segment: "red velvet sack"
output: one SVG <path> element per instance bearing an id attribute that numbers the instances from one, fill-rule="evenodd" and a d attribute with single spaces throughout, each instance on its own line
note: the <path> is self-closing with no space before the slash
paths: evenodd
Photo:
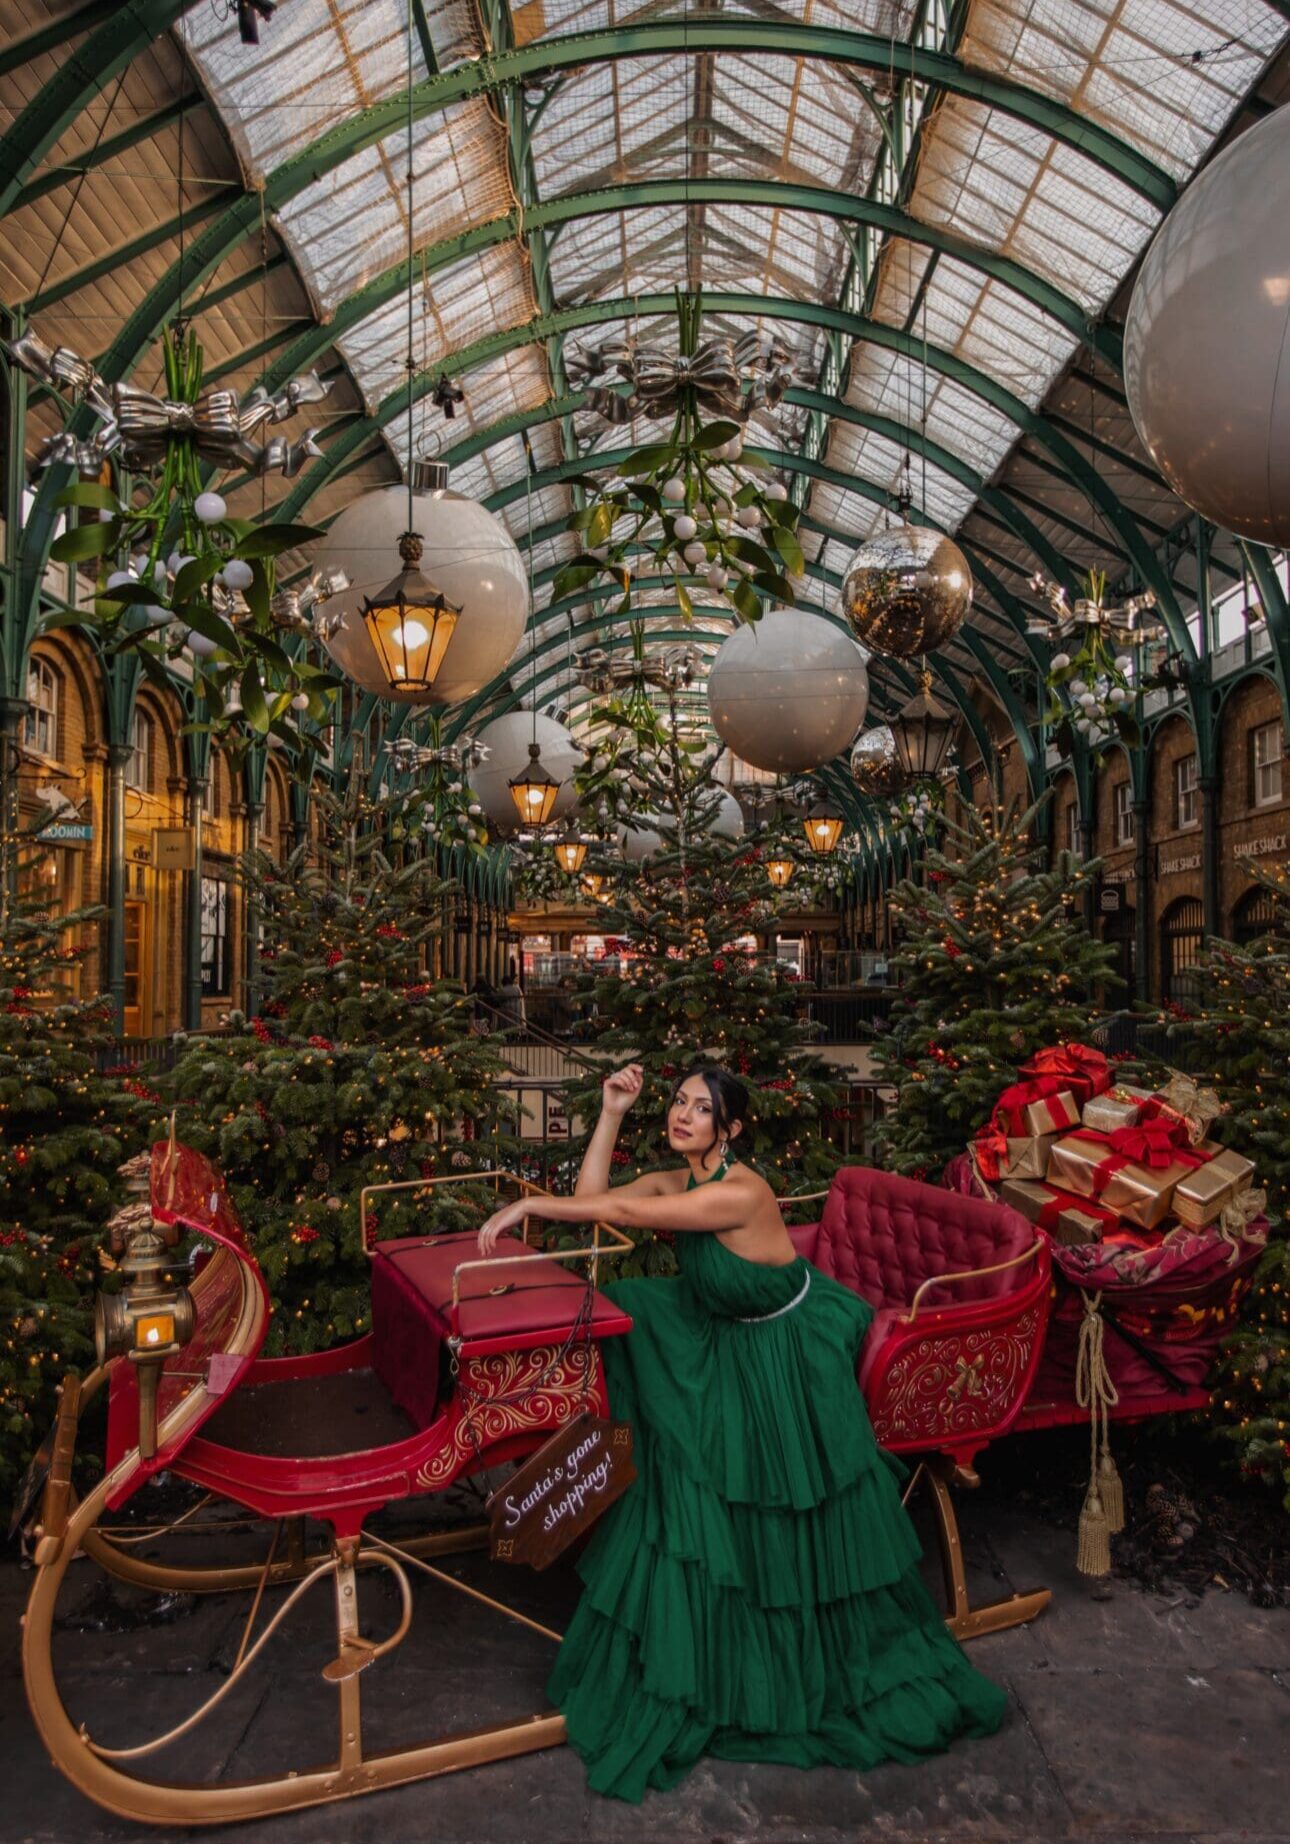
<path id="1" fill-rule="evenodd" d="M 1074 1401 L 1075 1370 L 1084 1293 L 1101 1296 L 1106 1367 L 1122 1399 L 1149 1411 L 1153 1400 L 1207 1384 L 1220 1341 L 1233 1326 L 1267 1237 L 1267 1219 L 1257 1219 L 1236 1244 L 1214 1229 L 1192 1230 L 1179 1225 L 1162 1239 L 1133 1236 L 1095 1244 L 1052 1247 L 1056 1298 L 1032 1395 L 1036 1400 Z"/>

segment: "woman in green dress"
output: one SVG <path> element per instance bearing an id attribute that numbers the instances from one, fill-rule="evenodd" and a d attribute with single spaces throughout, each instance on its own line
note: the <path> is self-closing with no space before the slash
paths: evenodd
<path id="1" fill-rule="evenodd" d="M 749 1108 L 746 1088 L 722 1069 L 698 1064 L 677 1085 L 667 1117 L 668 1143 L 682 1165 L 610 1188 L 611 1159 L 623 1117 L 641 1091 L 642 1069 L 634 1064 L 605 1080 L 602 1107 L 572 1198 L 515 1202 L 494 1213 L 479 1235 L 484 1255 L 527 1213 L 562 1222 L 607 1221 L 631 1230 L 676 1232 L 677 1277 L 617 1280 L 604 1289 L 634 1320 L 631 1334 L 600 1345 L 613 1415 L 633 1423 L 637 1480 L 598 1523 L 578 1566 L 585 1587 L 548 1686 L 594 1790 L 633 1801 L 677 1783 L 702 1756 L 867 1770 L 883 1760 L 911 1761 L 944 1748 L 957 1736 L 991 1734 L 1004 1718 L 1005 1693 L 970 1667 L 918 1576 L 918 1543 L 899 1496 L 900 1465 L 877 1449 L 855 1375 L 872 1308 L 795 1253 L 770 1186 L 732 1154 Z"/>

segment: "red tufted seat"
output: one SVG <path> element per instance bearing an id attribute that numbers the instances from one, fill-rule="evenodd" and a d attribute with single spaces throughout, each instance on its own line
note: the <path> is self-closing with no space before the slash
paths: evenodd
<path id="1" fill-rule="evenodd" d="M 878 1440 L 891 1451 L 922 1456 L 935 1496 L 955 1632 L 961 1638 L 1031 1618 L 1049 1598 L 1046 1593 L 1023 1596 L 974 1612 L 968 1606 L 949 1479 L 974 1479 L 970 1464 L 981 1448 L 1009 1430 L 1022 1408 L 1039 1360 L 1051 1297 L 1049 1245 L 1020 1214 L 1009 1208 L 864 1167 L 846 1167 L 834 1177 L 820 1222 L 789 1230 L 800 1254 L 875 1306 L 857 1373 Z"/>
<path id="2" fill-rule="evenodd" d="M 859 1376 L 880 1440 L 898 1452 L 942 1448 L 965 1465 L 984 1444 L 1006 1431 L 1019 1411 L 1039 1355 L 1050 1287 L 1047 1243 L 1012 1209 L 865 1167 L 846 1167 L 835 1176 L 820 1222 L 790 1231 L 799 1252 L 875 1306 L 875 1316 L 862 1355 Z M 961 1357 L 969 1369 L 968 1379 L 954 1391 Z M 913 1363 L 906 1352 L 916 1344 L 924 1361 Z M 945 1391 L 935 1395 L 934 1382 L 944 1370 Z"/>

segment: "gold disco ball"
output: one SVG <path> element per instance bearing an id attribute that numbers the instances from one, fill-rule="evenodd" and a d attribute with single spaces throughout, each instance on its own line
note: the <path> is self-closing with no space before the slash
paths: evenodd
<path id="1" fill-rule="evenodd" d="M 924 527 L 903 524 L 871 538 L 856 552 L 842 584 L 842 607 L 858 640 L 880 654 L 905 659 L 937 649 L 954 634 L 971 608 L 974 587 L 968 562 L 961 551 L 947 536 Z"/>

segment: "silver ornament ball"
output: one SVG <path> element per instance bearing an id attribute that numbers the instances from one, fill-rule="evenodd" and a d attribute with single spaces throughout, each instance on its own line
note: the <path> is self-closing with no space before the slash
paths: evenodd
<path id="1" fill-rule="evenodd" d="M 941 646 L 955 633 L 971 608 L 973 593 L 972 573 L 962 552 L 947 536 L 924 527 L 903 524 L 871 537 L 855 554 L 844 580 L 841 595 L 842 609 L 858 639 L 876 652 L 895 658 L 912 658 Z"/>

